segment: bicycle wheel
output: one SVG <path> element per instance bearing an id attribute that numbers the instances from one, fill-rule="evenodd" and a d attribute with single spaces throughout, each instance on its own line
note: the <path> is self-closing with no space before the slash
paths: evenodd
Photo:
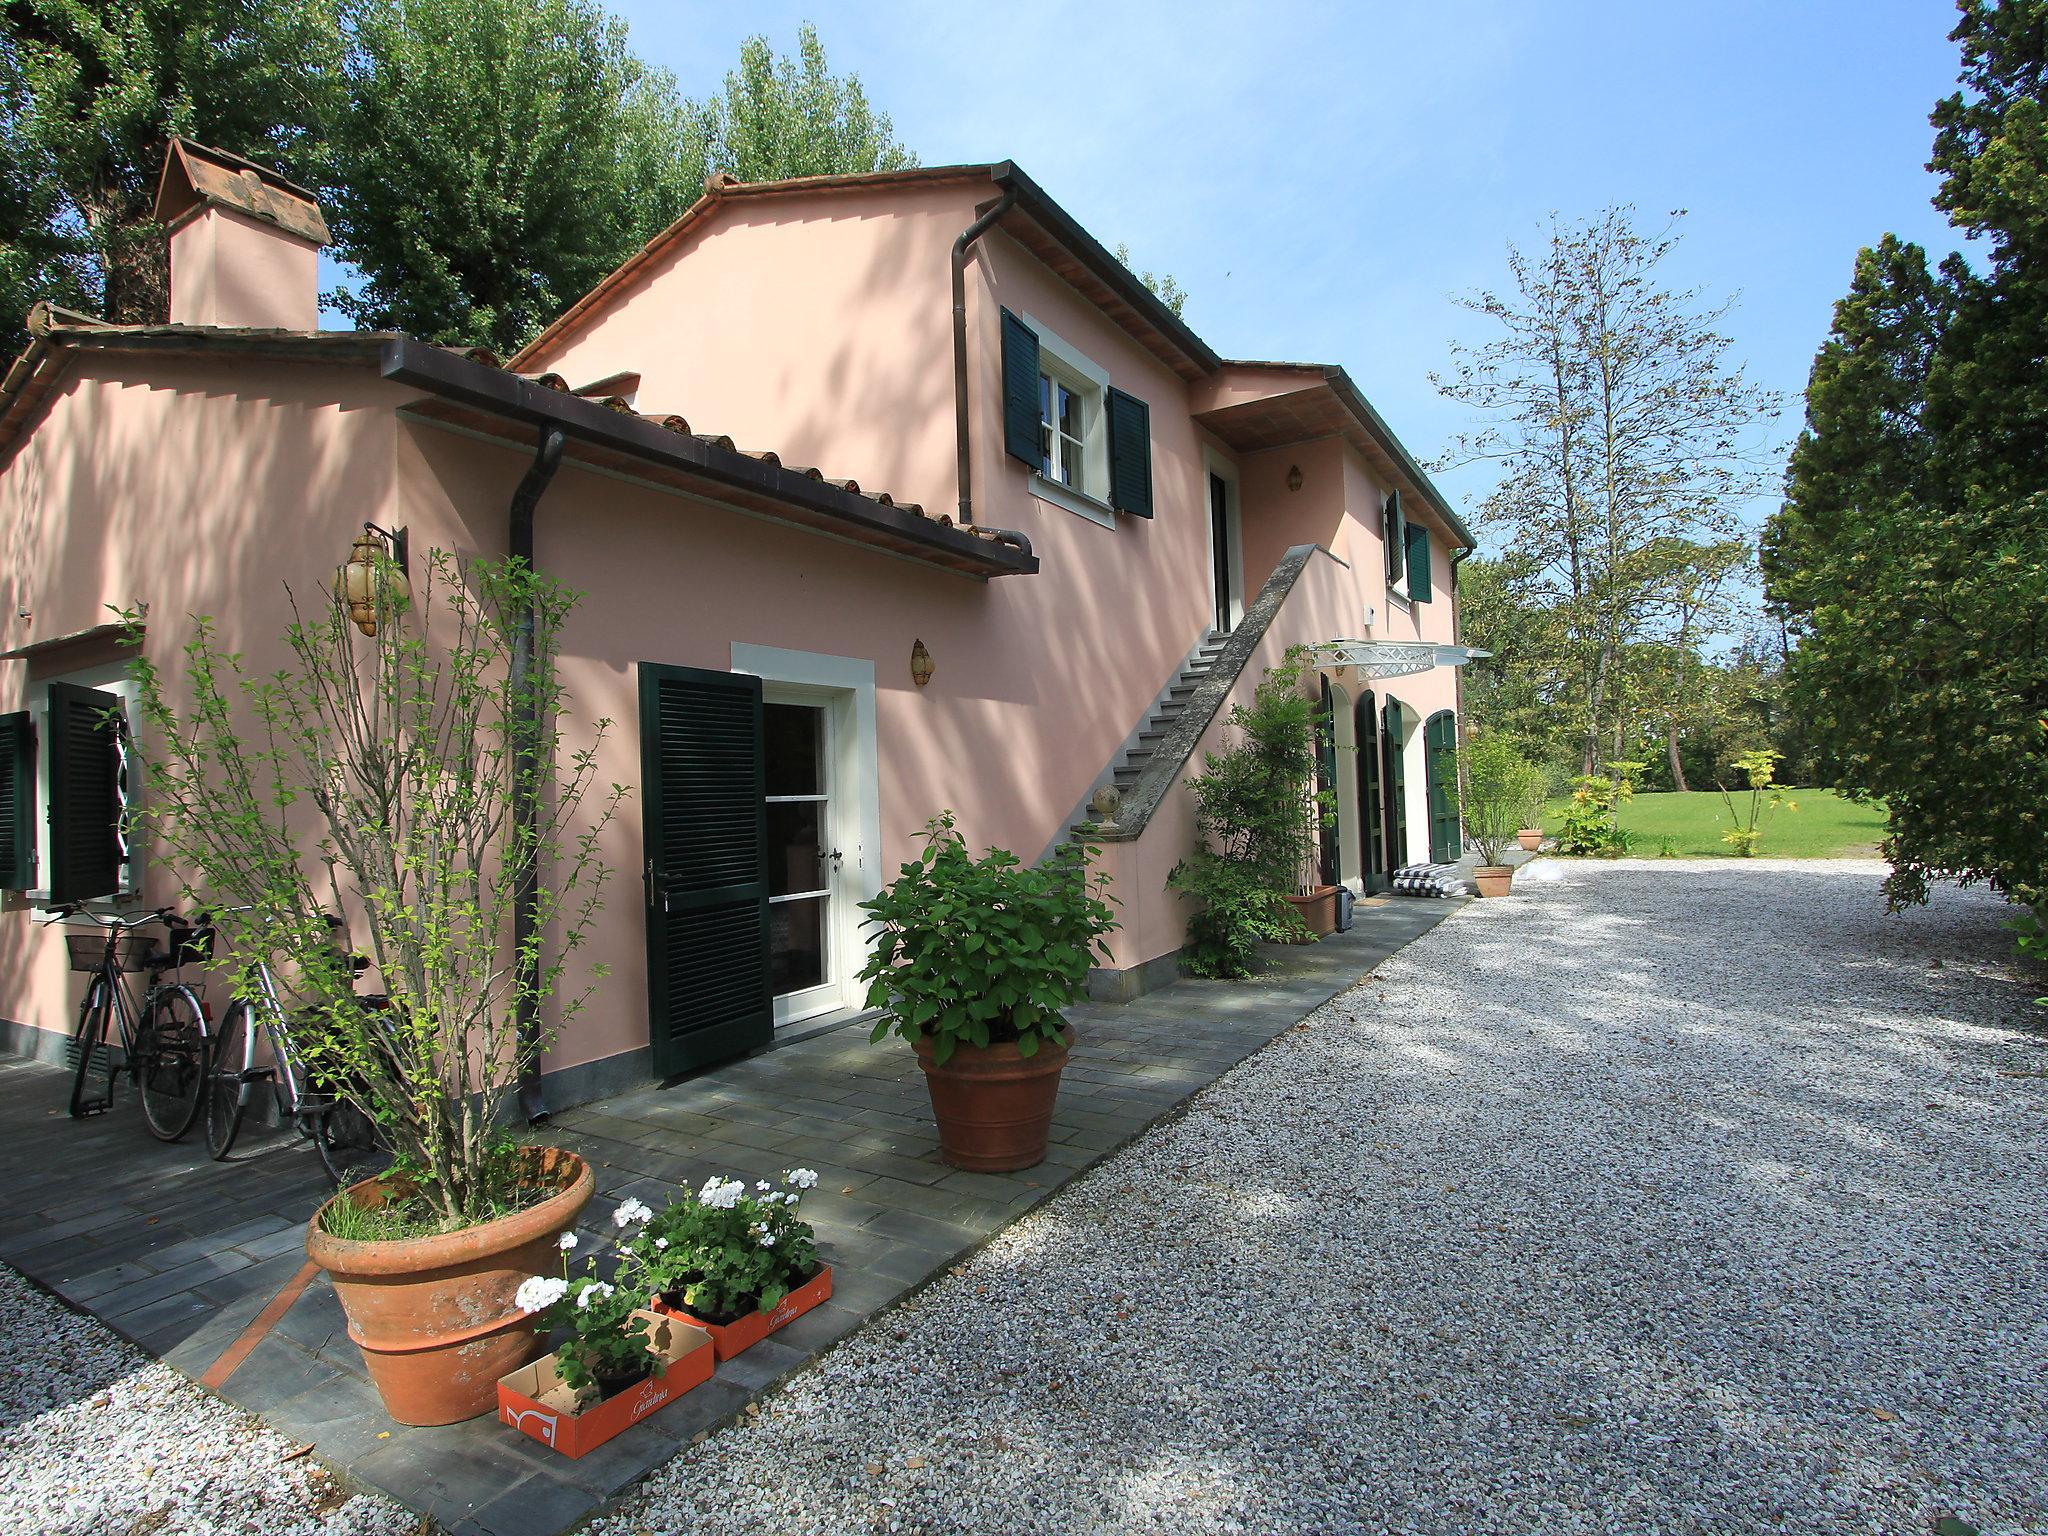
<path id="1" fill-rule="evenodd" d="M 206 1145 L 214 1160 L 226 1160 L 239 1133 L 252 1085 L 247 1074 L 252 1054 L 248 1005 L 238 1000 L 230 1006 L 214 1036 L 204 1109 Z"/>
<path id="2" fill-rule="evenodd" d="M 70 1117 L 81 1118 L 106 1111 L 112 1104 L 114 1071 L 112 1053 L 105 1038 L 112 1009 L 111 998 L 104 975 L 95 975 L 82 1002 L 72 1047 L 77 1053 L 69 1105 Z M 100 1093 L 94 1094 L 89 1090 L 96 1076 L 104 1079 Z"/>
<path id="3" fill-rule="evenodd" d="M 393 1160 L 380 1127 L 357 1107 L 345 1100 L 337 1100 L 317 1117 L 315 1141 L 327 1173 L 338 1189 L 386 1172 Z"/>
<path id="4" fill-rule="evenodd" d="M 195 994 L 180 985 L 158 991 L 136 1042 L 135 1073 L 146 1123 L 154 1136 L 163 1141 L 177 1141 L 189 1131 L 204 1107 L 210 1058 L 205 1016 Z"/>

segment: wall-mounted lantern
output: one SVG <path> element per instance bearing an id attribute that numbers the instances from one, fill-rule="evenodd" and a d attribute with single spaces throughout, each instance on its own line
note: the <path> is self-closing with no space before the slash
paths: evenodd
<path id="1" fill-rule="evenodd" d="M 1301 490 L 1304 481 L 1303 473 L 1298 464 L 1289 466 L 1286 476 L 1286 484 L 1291 493 Z"/>
<path id="2" fill-rule="evenodd" d="M 383 615 L 410 602 L 408 557 L 409 543 L 407 529 L 387 530 L 366 521 L 363 533 L 354 540 L 349 558 L 337 573 L 337 588 L 347 606 L 350 618 L 364 635 L 374 637 L 378 632 Z"/>
<path id="3" fill-rule="evenodd" d="M 930 653 L 921 639 L 916 639 L 913 644 L 910 666 L 912 678 L 917 687 L 924 688 L 930 681 L 936 669 Z"/>

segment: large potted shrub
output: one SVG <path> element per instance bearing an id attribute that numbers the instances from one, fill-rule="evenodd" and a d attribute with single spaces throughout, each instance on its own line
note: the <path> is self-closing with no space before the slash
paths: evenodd
<path id="1" fill-rule="evenodd" d="M 1085 993 L 1088 971 L 1116 926 L 1103 875 L 1090 879 L 1087 860 L 1098 850 L 1077 839 L 1064 843 L 1041 865 L 1031 868 L 1006 849 L 991 848 L 978 858 L 970 853 L 949 812 L 928 823 L 924 849 L 879 896 L 861 905 L 881 933 L 864 969 L 868 1005 L 886 1010 L 872 1037 L 878 1041 L 892 1031 L 911 1041 L 928 1084 L 944 1160 L 965 1170 L 1008 1171 L 1032 1166 L 1044 1159 L 1054 1103 L 1073 1037 L 1061 1011 Z"/>
<path id="2" fill-rule="evenodd" d="M 1316 704 L 1303 687 L 1314 657 L 1305 647 L 1295 647 L 1261 679 L 1250 702 L 1233 707 L 1229 720 L 1235 736 L 1223 751 L 1204 754 L 1204 772 L 1186 780 L 1195 802 L 1198 846 L 1169 873 L 1168 884 L 1200 904 L 1190 921 L 1186 963 L 1197 975 L 1243 977 L 1255 969 L 1258 943 L 1296 941 L 1334 926 L 1334 887 L 1317 887 L 1313 877 L 1320 817 L 1332 814 L 1331 796 L 1314 790 Z"/>
<path id="3" fill-rule="evenodd" d="M 294 598 L 284 666 L 252 676 L 201 619 L 173 677 L 145 659 L 136 668 L 148 731 L 142 745 L 149 829 L 192 901 L 225 909 L 219 929 L 237 965 L 263 957 L 289 986 L 295 1039 L 312 1079 L 389 1154 L 390 1169 L 342 1190 L 309 1221 L 307 1254 L 328 1271 L 385 1406 L 402 1423 L 447 1423 L 492 1410 L 497 1380 L 538 1353 L 531 1315 L 514 1298 L 519 1283 L 542 1269 L 593 1193 L 592 1173 L 574 1152 L 521 1145 L 506 1131 L 511 1095 L 590 990 L 563 987 L 566 959 L 586 938 L 608 876 L 596 844 L 625 790 L 594 788 L 596 751 L 610 722 L 596 721 L 589 746 L 564 756 L 557 726 L 568 705 L 555 671 L 556 640 L 574 598 L 523 565 L 430 556 L 419 602 L 382 552 L 305 613 Z M 358 996 L 352 950 L 367 956 L 382 1003 Z M 543 1001 L 554 1001 L 553 1026 L 537 1022 Z"/>
<path id="4" fill-rule="evenodd" d="M 1513 870 L 1503 862 L 1506 849 L 1516 843 L 1532 806 L 1540 800 L 1544 781 L 1543 771 L 1524 757 L 1510 737 L 1493 732 L 1471 736 L 1464 747 L 1466 829 L 1481 858 L 1473 878 L 1480 897 L 1505 896 L 1511 889 Z"/>

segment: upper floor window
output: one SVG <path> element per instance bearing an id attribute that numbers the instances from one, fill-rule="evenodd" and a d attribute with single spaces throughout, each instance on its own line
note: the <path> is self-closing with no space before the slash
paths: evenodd
<path id="1" fill-rule="evenodd" d="M 1089 445 L 1099 414 L 1099 391 L 1074 382 L 1052 370 L 1040 374 L 1042 475 L 1085 494 L 1096 495 L 1100 490 L 1092 481 Z"/>
<path id="2" fill-rule="evenodd" d="M 1037 322 L 1004 309 L 1001 313 L 1004 451 L 1035 470 L 1034 494 L 1107 527 L 1115 527 L 1118 511 L 1146 519 L 1153 516 L 1149 408 L 1141 398 L 1111 386 L 1107 370 Z"/>

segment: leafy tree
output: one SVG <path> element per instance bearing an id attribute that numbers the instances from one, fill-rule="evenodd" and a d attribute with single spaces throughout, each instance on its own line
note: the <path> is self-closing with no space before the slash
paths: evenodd
<path id="1" fill-rule="evenodd" d="M 1146 288 L 1154 294 L 1177 317 L 1182 317 L 1188 294 L 1171 274 L 1156 274 L 1148 270 L 1142 272 L 1135 267 L 1128 244 L 1120 243 L 1114 253 L 1117 261 L 1133 271 Z"/>
<path id="2" fill-rule="evenodd" d="M 1924 901 L 1930 879 L 1988 880 L 2025 904 L 2048 901 L 2048 561 L 2048 195 L 2048 126 L 2041 94 L 2048 69 L 2048 0 L 1963 0 L 1953 39 L 1962 45 L 1962 90 L 1936 106 L 1934 168 L 1944 177 L 1936 201 L 1965 233 L 1990 243 L 1982 272 L 1952 256 L 1931 272 L 1920 249 L 1889 236 L 1862 254 L 1808 382 L 1806 427 L 1790 460 L 1785 504 L 1765 534 L 1766 587 L 1796 643 L 1790 669 L 1807 728 L 1824 743 L 1837 787 L 1885 798 L 1889 817 L 1887 893 L 1895 906 Z"/>
<path id="3" fill-rule="evenodd" d="M 722 91 L 692 111 L 704 143 L 706 168 L 747 181 L 898 170 L 917 166 L 917 157 L 896 141 L 890 115 L 872 109 L 858 75 L 832 76 L 815 26 L 805 22 L 799 29 L 797 57 L 777 56 L 764 36 L 749 37 L 742 46 L 739 68 L 727 74 Z"/>
<path id="4" fill-rule="evenodd" d="M 1582 771 L 1624 747 L 1630 715 L 1628 649 L 1650 639 L 1692 640 L 1684 615 L 1701 611 L 1686 595 L 1719 583 L 1717 550 L 1740 532 L 1736 506 L 1762 484 L 1746 440 L 1776 409 L 1775 397 L 1750 385 L 1726 356 L 1729 340 L 1716 329 L 1724 309 L 1703 305 L 1699 293 L 1659 287 L 1659 267 L 1676 243 L 1671 232 L 1642 233 L 1628 208 L 1611 208 L 1580 226 L 1556 224 L 1534 252 L 1510 249 L 1511 293 L 1482 292 L 1465 302 L 1496 327 L 1492 341 L 1459 349 L 1455 369 L 1436 381 L 1444 392 L 1487 417 L 1485 428 L 1461 442 L 1457 456 L 1498 462 L 1503 478 L 1482 507 L 1482 521 L 1526 567 L 1535 597 L 1556 612 L 1563 634 L 1556 667 L 1567 677 Z M 1672 557 L 1688 549 L 1700 552 L 1698 564 Z"/>
<path id="5" fill-rule="evenodd" d="M 19 321 L 29 305 L 41 297 L 83 307 L 120 322 L 161 322 L 168 314 L 168 276 L 162 232 L 149 218 L 170 137 L 181 134 L 301 170 L 309 162 L 331 108 L 341 34 L 329 0 L 0 0 L 0 321 L 10 353 L 24 340 Z"/>
<path id="6" fill-rule="evenodd" d="M 337 254 L 362 273 L 361 286 L 331 294 L 328 301 L 362 327 L 400 329 L 429 340 L 512 351 L 689 205 L 701 187 L 706 160 L 702 135 L 666 72 L 646 66 L 628 50 L 626 26 L 592 0 L 354 0 L 345 108 L 323 174 Z"/>

